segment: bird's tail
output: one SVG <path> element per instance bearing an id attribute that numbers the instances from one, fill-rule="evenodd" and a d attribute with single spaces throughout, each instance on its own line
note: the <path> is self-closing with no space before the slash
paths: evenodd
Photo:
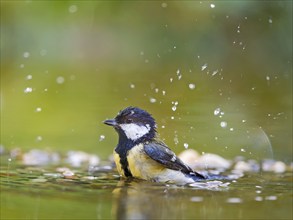
<path id="1" fill-rule="evenodd" d="M 227 176 L 216 174 L 203 174 L 196 172 L 192 172 L 194 173 L 190 173 L 189 176 L 190 177 L 196 182 L 201 181 L 203 181 L 208 180 L 206 181 L 215 180 L 229 180 L 231 179 Z"/>

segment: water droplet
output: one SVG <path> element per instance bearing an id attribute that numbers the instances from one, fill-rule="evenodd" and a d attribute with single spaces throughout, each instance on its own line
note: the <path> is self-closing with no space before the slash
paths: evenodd
<path id="1" fill-rule="evenodd" d="M 31 80 L 32 79 L 32 75 L 27 75 L 26 78 L 26 80 Z"/>
<path id="2" fill-rule="evenodd" d="M 105 139 L 105 135 L 100 135 L 100 137 L 99 141 L 103 141 Z"/>
<path id="3" fill-rule="evenodd" d="M 65 78 L 61 76 L 60 76 L 56 78 L 56 82 L 59 84 L 63 84 L 65 82 Z"/>
<path id="4" fill-rule="evenodd" d="M 162 8 L 165 8 L 169 5 L 165 2 L 163 2 L 161 5 Z"/>
<path id="5" fill-rule="evenodd" d="M 135 88 L 135 85 L 134 84 L 130 84 L 130 88 L 133 89 Z"/>
<path id="6" fill-rule="evenodd" d="M 47 50 L 45 49 L 41 49 L 40 51 L 40 55 L 43 56 L 45 56 L 47 54 Z"/>
<path id="7" fill-rule="evenodd" d="M 191 83 L 189 85 L 189 89 L 193 90 L 194 88 L 195 90 L 195 84 Z"/>
<path id="8" fill-rule="evenodd" d="M 218 72 L 218 70 L 214 70 L 216 71 L 213 71 L 212 76 L 215 76 Z"/>
<path id="9" fill-rule="evenodd" d="M 234 128 L 230 128 L 230 131 L 234 131 Z"/>
<path id="10" fill-rule="evenodd" d="M 154 98 L 150 98 L 150 102 L 153 103 L 155 103 L 157 100 Z"/>
<path id="11" fill-rule="evenodd" d="M 245 152 L 247 151 L 243 148 L 241 148 L 241 152 Z"/>
<path id="12" fill-rule="evenodd" d="M 20 68 L 24 68 L 25 65 L 24 64 L 20 64 Z"/>
<path id="13" fill-rule="evenodd" d="M 76 5 L 73 5 L 69 6 L 68 10 L 70 13 L 74 13 L 77 12 L 78 8 Z"/>
<path id="14" fill-rule="evenodd" d="M 221 123 L 220 121 L 220 125 L 222 128 L 226 128 L 227 126 L 227 122 L 226 121 L 222 121 Z"/>
<path id="15" fill-rule="evenodd" d="M 34 90 L 30 87 L 26 87 L 28 88 L 25 88 L 24 93 L 30 93 Z"/>
<path id="16" fill-rule="evenodd" d="M 30 55 L 30 53 L 28 52 L 24 52 L 23 55 L 24 58 L 28 58 Z"/>
<path id="17" fill-rule="evenodd" d="M 214 115 L 216 116 L 220 114 L 221 110 L 220 108 L 216 108 L 214 111 Z"/>
<path id="18" fill-rule="evenodd" d="M 42 136 L 37 136 L 36 138 L 36 142 L 37 140 L 38 142 L 43 140 Z"/>
<path id="19" fill-rule="evenodd" d="M 268 18 L 270 19 L 268 20 L 270 24 L 274 22 L 273 21 L 272 18 Z"/>
<path id="20" fill-rule="evenodd" d="M 42 110 L 42 108 L 41 107 L 37 107 L 35 111 L 37 112 L 41 112 Z"/>
<path id="21" fill-rule="evenodd" d="M 163 90 L 162 93 L 163 97 L 164 96 L 166 95 L 166 91 Z"/>
<path id="22" fill-rule="evenodd" d="M 176 111 L 177 107 L 176 106 L 172 106 L 172 110 L 175 111 Z"/>
<path id="23" fill-rule="evenodd" d="M 177 135 L 175 135 L 174 140 L 175 145 L 177 145 L 179 143 L 179 139 L 178 139 Z"/>
<path id="24" fill-rule="evenodd" d="M 184 147 L 186 150 L 189 146 L 189 144 L 188 143 L 184 143 Z"/>
<path id="25" fill-rule="evenodd" d="M 174 78 L 170 78 L 170 82 L 172 83 L 173 79 Z"/>
<path id="26" fill-rule="evenodd" d="M 211 9 L 212 8 L 215 8 L 215 4 L 210 4 Z"/>
<path id="27" fill-rule="evenodd" d="M 202 71 L 206 69 L 207 68 L 207 64 L 204 64 L 201 68 Z"/>

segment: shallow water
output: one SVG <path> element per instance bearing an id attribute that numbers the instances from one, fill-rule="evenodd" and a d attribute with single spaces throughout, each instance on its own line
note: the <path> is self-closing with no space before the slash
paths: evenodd
<path id="1" fill-rule="evenodd" d="M 247 173 L 242 177 L 236 180 L 224 181 L 228 186 L 218 187 L 198 187 L 169 185 L 136 180 L 121 180 L 113 170 L 101 170 L 93 176 L 84 169 L 71 169 L 72 173 L 63 171 L 66 168 L 48 167 L 37 167 L 21 166 L 10 163 L 1 167 L 1 219 L 120 219 L 204 219 L 292 219 L 292 172 L 278 174 L 266 172 L 252 173 Z"/>
<path id="2" fill-rule="evenodd" d="M 113 218 L 212 219 L 292 219 L 292 173 L 282 171 L 282 163 L 292 163 L 292 1 L 167 1 L 124 1 L 120 5 L 115 1 L 1 1 L 1 59 L 1 138 L 0 142 L 1 194 L 1 219 L 109 219 Z M 239 156 L 246 161 L 253 160 L 252 166 L 267 158 L 282 161 L 277 170 L 280 174 L 251 169 L 248 164 L 238 164 L 252 171 L 236 181 L 228 181 L 228 187 L 221 186 L 216 182 L 183 187 L 138 181 L 121 181 L 114 170 L 105 167 L 93 177 L 73 159 L 69 170 L 58 168 L 57 164 L 63 159 L 59 155 L 72 151 L 84 151 L 83 157 L 91 156 L 93 163 L 98 164 L 98 160 L 107 160 L 117 143 L 117 134 L 101 122 L 114 116 L 126 106 L 137 106 L 147 110 L 156 118 L 160 137 L 176 154 L 187 148 L 197 150 L 199 154 L 213 153 L 230 160 Z M 23 163 L 16 162 L 22 157 Z M 49 155 L 42 150 L 54 153 Z"/>

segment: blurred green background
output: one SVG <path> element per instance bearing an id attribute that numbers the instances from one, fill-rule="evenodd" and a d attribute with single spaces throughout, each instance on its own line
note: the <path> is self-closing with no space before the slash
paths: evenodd
<path id="1" fill-rule="evenodd" d="M 69 150 L 79 150 L 94 153 L 105 159 L 110 155 L 117 142 L 117 136 L 112 129 L 102 124 L 103 119 L 114 117 L 118 111 L 128 106 L 138 106 L 149 111 L 157 120 L 160 137 L 177 153 L 188 147 L 203 152 L 211 152 L 230 158 L 240 155 L 249 158 L 275 158 L 287 162 L 292 161 L 292 1 L 86 1 L 1 1 L 1 144 L 6 150 L 18 147 L 24 151 L 34 148 L 47 149 L 63 153 Z"/>

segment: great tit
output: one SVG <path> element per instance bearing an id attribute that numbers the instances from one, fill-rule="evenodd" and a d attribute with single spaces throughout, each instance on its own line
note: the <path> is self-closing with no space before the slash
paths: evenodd
<path id="1" fill-rule="evenodd" d="M 193 183 L 197 181 L 204 180 L 205 176 L 192 170 L 192 169 L 176 156 L 172 150 L 161 141 L 157 139 L 156 123 L 154 118 L 146 111 L 136 107 L 128 107 L 119 112 L 117 116 L 113 119 L 103 121 L 106 125 L 113 126 L 119 135 L 119 139 L 117 147 L 114 150 L 114 160 L 120 176 L 125 177 L 130 177 L 157 182 L 183 184 Z"/>

